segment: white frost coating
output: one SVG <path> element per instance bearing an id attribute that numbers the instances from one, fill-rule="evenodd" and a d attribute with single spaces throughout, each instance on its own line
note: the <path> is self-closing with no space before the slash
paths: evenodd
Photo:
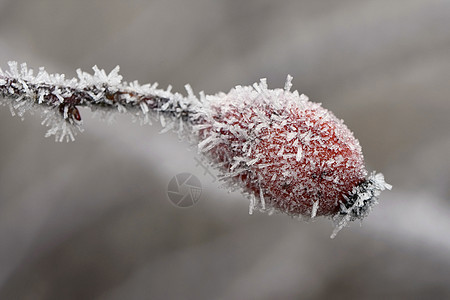
<path id="1" fill-rule="evenodd" d="M 248 165 L 246 166 L 251 166 L 255 164 L 259 159 L 260 158 L 255 158 L 251 160 L 246 163 Z"/>
<path id="2" fill-rule="evenodd" d="M 311 212 L 311 217 L 312 219 L 315 218 L 319 207 L 319 200 L 315 200 L 317 201 L 314 201 Z"/>
<path id="3" fill-rule="evenodd" d="M 346 226 L 350 221 L 361 220 L 369 214 L 374 205 L 378 203 L 377 201 L 381 191 L 392 189 L 392 185 L 385 182 L 383 174 L 372 172 L 366 182 L 354 188 L 352 192 L 349 196 L 343 196 L 351 206 L 342 204 L 341 205 L 341 211 L 332 218 L 335 225 L 335 228 L 330 238 L 334 238 L 340 230 Z"/>
<path id="4" fill-rule="evenodd" d="M 264 200 L 264 195 L 262 187 L 260 187 L 260 197 L 261 205 L 263 210 L 266 209 L 265 198 Z"/>
<path id="5" fill-rule="evenodd" d="M 250 197 L 249 210 L 249 214 L 252 215 L 254 210 L 256 206 L 256 200 L 254 195 L 252 194 Z"/>
<path id="6" fill-rule="evenodd" d="M 52 110 L 43 110 L 42 114 L 43 116 L 43 120 L 40 124 L 50 127 L 44 137 L 54 136 L 56 141 L 61 142 L 65 140 L 68 141 L 73 141 L 78 131 L 73 129 L 78 129 L 79 132 L 84 130 L 81 128 L 75 127 L 68 123 Z"/>
<path id="7" fill-rule="evenodd" d="M 291 75 L 287 75 L 287 77 L 284 89 L 287 93 L 288 92 L 291 90 L 292 86 L 292 81 L 293 77 Z"/>
<path id="8" fill-rule="evenodd" d="M 295 138 L 297 136 L 297 132 L 293 131 L 289 132 L 286 135 L 286 139 L 288 142 Z"/>
<path id="9" fill-rule="evenodd" d="M 278 156 L 282 156 L 284 152 L 284 147 L 283 145 L 277 154 Z"/>
<path id="10" fill-rule="evenodd" d="M 298 148 L 296 156 L 296 161 L 299 162 L 301 160 L 302 156 L 302 150 L 301 146 L 298 146 Z"/>

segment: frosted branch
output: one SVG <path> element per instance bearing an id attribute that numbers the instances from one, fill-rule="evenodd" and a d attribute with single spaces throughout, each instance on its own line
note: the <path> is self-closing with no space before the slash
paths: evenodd
<path id="1" fill-rule="evenodd" d="M 33 113 L 36 109 L 41 109 L 44 119 L 43 124 L 51 127 L 45 136 L 54 135 L 57 141 L 72 140 L 77 131 L 81 131 L 82 120 L 78 107 L 87 107 L 107 113 L 117 112 L 121 113 L 128 112 L 132 114 L 143 124 L 150 123 L 151 117 L 160 117 L 162 122 L 168 117 L 184 122 L 189 118 L 190 108 L 197 99 L 187 86 L 189 96 L 185 97 L 180 94 L 170 92 L 170 87 L 165 90 L 157 89 L 157 83 L 141 85 L 136 81 L 131 83 L 122 82 L 122 76 L 118 74 L 119 67 L 114 68 L 108 75 L 105 71 L 93 66 L 94 74 L 90 74 L 77 69 L 78 78 L 67 79 L 61 74 L 49 74 L 41 67 L 35 77 L 32 69 L 28 69 L 26 64 L 21 64 L 19 69 L 17 62 L 9 62 L 10 69 L 6 71 L 0 70 L 0 103 L 9 106 L 12 114 L 22 118 L 26 112 Z"/>
<path id="2" fill-rule="evenodd" d="M 304 216 L 310 218 L 326 216 L 333 220 L 335 227 L 332 237 L 350 222 L 365 218 L 376 203 L 381 191 L 392 187 L 384 181 L 383 175 L 373 173 L 368 176 L 359 142 L 341 120 L 328 110 L 297 91 L 291 92 L 292 77 L 288 76 L 284 89 L 269 89 L 265 78 L 251 86 L 237 86 L 228 93 L 219 93 L 207 96 L 200 92 L 200 100 L 194 94 L 190 86 L 186 86 L 187 96 L 165 90 L 157 89 L 157 84 L 140 85 L 137 81 L 131 83 L 123 82 L 117 67 L 109 73 L 94 67 L 94 75 L 77 70 L 78 77 L 68 80 L 61 74 L 48 74 L 42 67 L 36 76 L 24 63 L 19 68 L 16 62 L 10 62 L 8 71 L 0 71 L 0 103 L 9 106 L 12 114 L 21 117 L 27 112 L 32 113 L 40 108 L 44 117 L 43 125 L 51 126 L 46 136 L 54 135 L 57 141 L 73 140 L 76 133 L 81 130 L 82 122 L 79 107 L 86 107 L 107 114 L 127 112 L 144 124 L 149 123 L 152 118 L 160 121 L 164 131 L 174 130 L 197 146 L 199 152 L 210 165 L 219 170 L 221 180 L 225 181 L 230 188 L 239 190 L 250 199 L 249 211 L 280 212 L 292 216 Z"/>

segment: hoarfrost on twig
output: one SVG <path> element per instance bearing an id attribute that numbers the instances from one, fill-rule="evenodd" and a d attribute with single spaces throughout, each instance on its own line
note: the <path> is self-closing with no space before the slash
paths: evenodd
<path id="1" fill-rule="evenodd" d="M 165 90 L 157 89 L 157 84 L 140 85 L 136 81 L 131 83 L 123 82 L 118 66 L 108 73 L 94 65 L 92 74 L 77 69 L 77 78 L 67 79 L 61 74 L 48 74 L 44 68 L 40 68 L 38 74 L 34 77 L 33 70 L 28 68 L 26 64 L 21 64 L 19 69 L 17 62 L 9 62 L 9 71 L 0 71 L 0 103 L 9 106 L 12 114 L 22 117 L 27 113 L 31 113 L 40 110 L 44 119 L 43 124 L 50 127 L 45 136 L 55 136 L 56 141 L 73 140 L 75 135 L 81 130 L 82 122 L 78 107 L 88 107 L 95 111 L 100 111 L 107 118 L 116 112 L 121 113 L 130 113 L 142 124 L 150 123 L 150 119 L 159 117 L 162 124 L 166 126 L 168 118 L 169 124 L 174 119 L 179 120 L 187 117 L 194 100 L 197 100 L 189 86 L 187 98 L 177 93 L 171 93 L 169 88 Z M 170 124 L 173 128 L 178 128 L 178 125 Z"/>

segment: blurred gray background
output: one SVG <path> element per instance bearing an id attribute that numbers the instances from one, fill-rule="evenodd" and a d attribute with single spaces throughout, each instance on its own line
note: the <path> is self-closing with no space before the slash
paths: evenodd
<path id="1" fill-rule="evenodd" d="M 126 81 L 157 82 L 164 87 L 172 83 L 175 91 L 184 92 L 184 85 L 189 82 L 196 92 L 214 93 L 228 90 L 238 84 L 250 84 L 266 76 L 271 87 L 282 87 L 287 74 L 294 75 L 294 87 L 345 120 L 362 144 L 368 169 L 383 172 L 394 189 L 381 195 L 380 203 L 362 225 L 352 224 L 331 241 L 331 221 L 323 219 L 307 224 L 284 216 L 248 215 L 248 201 L 237 193 L 227 194 L 195 162 L 196 153 L 171 133 L 159 135 L 160 126 L 141 126 L 131 123 L 129 117 L 120 117 L 111 125 L 90 117 L 90 112 L 82 111 L 86 129 L 73 143 L 58 143 L 44 137 L 46 129 L 40 125 L 39 116 L 28 116 L 23 122 L 11 116 L 6 106 L 0 109 L 0 299 L 387 299 L 450 299 L 450 117 L 450 1 L 425 0 L 393 1 L 302 1 L 112 0 L 43 1 L 0 0 L 0 66 L 6 69 L 8 59 L 24 62 L 35 68 L 44 65 L 50 71 L 74 76 L 77 67 L 89 71 L 94 64 L 109 71 L 118 63 Z M 166 196 L 166 185 L 175 174 L 189 171 L 199 177 L 204 187 L 202 198 L 196 206 L 189 209 L 179 209 L 170 204 Z"/>

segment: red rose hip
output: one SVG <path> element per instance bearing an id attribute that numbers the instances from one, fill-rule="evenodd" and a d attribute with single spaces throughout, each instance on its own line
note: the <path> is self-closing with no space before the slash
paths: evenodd
<path id="1" fill-rule="evenodd" d="M 226 94 L 207 96 L 199 113 L 197 130 L 200 142 L 198 147 L 220 171 L 223 177 L 233 187 L 241 190 L 250 197 L 250 213 L 255 209 L 271 212 L 275 211 L 294 216 L 331 216 L 341 228 L 350 220 L 364 217 L 376 201 L 379 191 L 391 187 L 384 182 L 382 174 L 367 176 L 360 144 L 343 122 L 319 104 L 312 102 L 304 95 L 289 91 L 291 78 L 288 79 L 285 89 L 268 89 L 265 80 L 251 87 L 238 86 Z"/>

